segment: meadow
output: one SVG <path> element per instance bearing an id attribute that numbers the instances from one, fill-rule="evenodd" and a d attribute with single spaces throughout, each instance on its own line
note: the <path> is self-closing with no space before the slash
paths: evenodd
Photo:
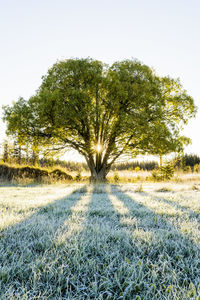
<path id="1" fill-rule="evenodd" d="M 0 299 L 174 299 L 200 299 L 200 192 L 198 184 L 174 183 L 159 183 L 147 182 L 142 184 L 102 184 L 96 185 L 86 184 L 36 185 L 24 186 L 0 185 Z"/>

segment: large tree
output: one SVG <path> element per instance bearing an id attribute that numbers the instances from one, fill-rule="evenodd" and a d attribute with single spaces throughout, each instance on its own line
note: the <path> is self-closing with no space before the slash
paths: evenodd
<path id="1" fill-rule="evenodd" d="M 182 87 L 179 81 L 168 77 L 162 78 L 158 77 L 151 68 L 135 60 L 127 60 L 115 63 L 110 67 L 99 61 L 89 59 L 69 59 L 55 63 L 49 70 L 36 94 L 27 101 L 20 99 L 11 107 L 4 107 L 4 118 L 7 122 L 8 134 L 14 135 L 23 140 L 28 140 L 44 146 L 55 145 L 59 148 L 73 148 L 83 155 L 91 172 L 91 180 L 104 180 L 112 165 L 121 154 L 155 153 L 160 141 L 160 148 L 168 150 L 175 150 L 183 144 L 184 139 L 180 140 L 180 130 L 183 124 L 187 123 L 188 119 L 194 115 L 196 110 L 193 100 Z"/>

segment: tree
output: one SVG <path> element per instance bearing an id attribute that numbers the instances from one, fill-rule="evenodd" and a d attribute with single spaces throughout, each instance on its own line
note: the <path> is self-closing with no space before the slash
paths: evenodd
<path id="1" fill-rule="evenodd" d="M 21 145 L 20 145 L 16 143 L 18 142 L 14 141 L 13 145 L 13 149 L 12 156 L 14 157 L 12 157 L 14 161 L 15 162 L 19 164 L 21 164 L 22 154 L 22 150 Z"/>
<path id="2" fill-rule="evenodd" d="M 4 141 L 3 146 L 3 160 L 4 164 L 6 162 L 8 162 L 9 158 L 10 151 L 9 146 L 7 141 Z"/>
<path id="3" fill-rule="evenodd" d="M 159 136 L 162 136 L 162 143 L 163 147 L 168 143 L 169 137 L 175 141 L 179 138 L 180 126 L 195 114 L 196 109 L 193 100 L 180 85 L 179 81 L 168 78 L 159 78 L 152 69 L 136 60 L 126 60 L 115 63 L 110 67 L 99 61 L 88 58 L 86 59 L 70 59 L 56 63 L 49 70 L 36 94 L 27 101 L 21 98 L 11 107 L 4 107 L 4 119 L 7 123 L 7 134 L 16 135 L 21 139 L 32 141 L 33 140 L 44 147 L 56 146 L 58 150 L 69 147 L 76 150 L 83 155 L 91 172 L 92 181 L 104 180 L 114 162 L 123 154 L 153 153 L 159 144 Z M 154 139 L 156 133 L 156 144 Z"/>
<path id="4" fill-rule="evenodd" d="M 179 80 L 175 80 L 168 77 L 165 77 L 160 79 L 162 91 L 162 97 L 165 104 L 162 109 L 163 119 L 158 120 L 154 125 L 151 136 L 147 136 L 143 140 L 143 149 L 145 149 L 145 152 L 151 154 L 160 156 L 160 165 L 162 168 L 162 160 L 163 156 L 173 152 L 179 153 L 177 154 L 183 153 L 184 145 L 187 145 L 191 143 L 190 138 L 180 135 L 180 128 L 184 124 L 186 124 L 190 116 L 192 116 L 191 109 L 193 110 L 193 116 L 196 111 L 193 101 L 182 88 Z"/>
<path id="5" fill-rule="evenodd" d="M 146 149 L 145 153 L 153 154 L 154 155 L 158 155 L 160 159 L 160 167 L 162 167 L 163 157 L 164 156 L 170 153 L 177 153 L 180 155 L 184 150 L 184 146 L 190 144 L 191 140 L 185 136 L 179 135 L 179 131 L 178 130 L 170 131 L 166 124 L 164 123 L 160 120 L 157 125 L 152 129 L 152 133 L 150 137 L 146 137 L 143 141 L 144 146 L 143 149 Z"/>

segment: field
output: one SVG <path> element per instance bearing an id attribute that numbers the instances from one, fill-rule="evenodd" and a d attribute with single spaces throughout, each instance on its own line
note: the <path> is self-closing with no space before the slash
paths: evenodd
<path id="1" fill-rule="evenodd" d="M 137 184 L 101 185 L 38 185 L 26 187 L 0 186 L 0 299 L 174 299 L 200 299 L 200 196 L 199 185 L 167 183 L 143 183 L 143 185 Z"/>

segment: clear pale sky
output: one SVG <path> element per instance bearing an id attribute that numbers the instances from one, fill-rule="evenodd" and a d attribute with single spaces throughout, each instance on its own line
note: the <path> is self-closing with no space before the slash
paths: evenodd
<path id="1" fill-rule="evenodd" d="M 46 74 L 47 70 L 57 60 L 74 57 L 89 57 L 100 60 L 110 64 L 115 61 L 130 58 L 136 58 L 155 69 L 158 75 L 169 75 L 175 78 L 179 77 L 184 87 L 194 99 L 197 106 L 200 107 L 199 85 L 200 81 L 200 1 L 190 0 L 162 0 L 103 0 L 99 1 L 91 0 L 28 0 L 0 0 L 0 106 L 10 104 L 21 96 L 27 99 L 32 95 L 41 83 L 41 76 Z M 192 145 L 186 148 L 186 152 L 200 155 L 200 141 L 199 137 L 200 125 L 200 112 L 196 118 L 190 121 L 183 133 L 193 139 Z M 0 142 L 4 136 L 5 127 L 0 120 Z M 0 116 L 2 111 L 0 107 Z"/>

